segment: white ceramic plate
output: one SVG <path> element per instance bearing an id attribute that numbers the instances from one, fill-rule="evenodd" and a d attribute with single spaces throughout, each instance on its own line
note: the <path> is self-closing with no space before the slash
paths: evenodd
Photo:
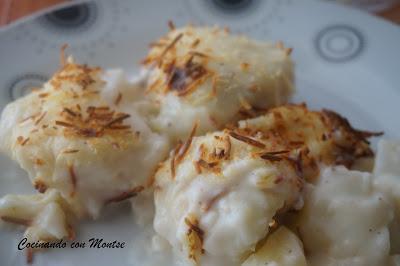
<path id="1" fill-rule="evenodd" d="M 400 27 L 358 11 L 320 1 L 276 0 L 244 0 L 240 1 L 218 0 L 175 0 L 171 1 L 155 0 L 140 1 L 122 0 L 101 0 L 86 3 L 62 12 L 42 14 L 0 32 L 0 110 L 8 102 L 25 93 L 31 87 L 38 86 L 58 68 L 59 49 L 64 42 L 70 44 L 67 52 L 72 54 L 82 63 L 96 64 L 105 67 L 122 67 L 130 71 L 137 71 L 140 59 L 144 57 L 148 43 L 166 32 L 168 20 L 172 19 L 178 26 L 191 22 L 198 24 L 217 24 L 230 27 L 233 32 L 241 32 L 258 39 L 282 40 L 289 46 L 294 47 L 293 55 L 296 63 L 297 93 L 293 101 L 306 101 L 311 107 L 318 108 L 324 107 L 336 110 L 348 118 L 356 127 L 377 131 L 384 130 L 386 138 L 400 138 Z M 51 250 L 35 255 L 34 265 L 142 265 L 142 259 L 149 255 L 139 248 L 133 249 L 131 245 L 138 233 L 127 206 L 122 204 L 107 210 L 103 218 L 98 221 L 84 223 L 78 230 L 78 241 L 86 241 L 91 237 L 102 238 L 108 241 L 124 241 L 128 245 L 123 249 L 71 249 Z M 17 243 L 21 240 L 23 229 L 2 225 L 0 232 L 0 265 L 25 265 L 25 253 L 17 250 Z M 0 156 L 0 196 L 9 193 L 33 192 L 23 171 L 8 159 Z"/>

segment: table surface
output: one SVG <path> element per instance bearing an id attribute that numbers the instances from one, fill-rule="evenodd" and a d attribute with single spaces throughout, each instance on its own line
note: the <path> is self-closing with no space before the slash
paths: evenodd
<path id="1" fill-rule="evenodd" d="M 25 16 L 30 14 L 55 5 L 67 2 L 72 0 L 0 0 L 0 27 L 8 24 Z M 395 23 L 400 24 L 400 3 L 392 7 L 377 14 L 376 15 L 380 16 Z"/>

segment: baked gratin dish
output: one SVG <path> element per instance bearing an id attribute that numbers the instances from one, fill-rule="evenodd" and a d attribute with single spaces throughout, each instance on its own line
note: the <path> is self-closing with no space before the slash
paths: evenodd
<path id="1" fill-rule="evenodd" d="M 151 44 L 148 53 L 141 62 L 143 71 L 133 79 L 120 69 L 105 69 L 76 63 L 72 57 L 65 57 L 62 49 L 61 65 L 50 80 L 27 95 L 7 105 L 2 112 L 0 123 L 0 150 L 27 172 L 32 185 L 38 192 L 33 195 L 7 195 L 0 199 L 0 217 L 3 222 L 26 226 L 24 236 L 30 241 L 48 242 L 74 238 L 80 221 L 98 218 L 107 206 L 124 201 L 130 202 L 137 222 L 145 232 L 152 231 L 151 252 L 171 257 L 174 265 L 237 265 L 250 266 L 273 265 L 287 266 L 320 265 L 400 265 L 400 141 L 379 139 L 375 157 L 369 138 L 382 136 L 378 129 L 356 130 L 347 119 L 332 110 L 310 110 L 305 103 L 291 103 L 291 97 L 294 93 L 294 65 L 291 58 L 292 49 L 279 42 L 263 42 L 232 34 L 225 28 L 188 26 L 176 29 L 171 23 L 170 32 Z M 28 261 L 32 261 L 33 250 L 28 250 Z M 141 265 L 152 265 L 143 261 Z"/>

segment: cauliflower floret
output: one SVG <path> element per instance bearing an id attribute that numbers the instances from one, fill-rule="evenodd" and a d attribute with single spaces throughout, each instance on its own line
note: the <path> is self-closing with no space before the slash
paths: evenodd
<path id="1" fill-rule="evenodd" d="M 283 226 L 279 228 L 269 236 L 266 241 L 254 254 L 250 255 L 242 265 L 243 266 L 307 266 L 306 258 L 305 257 L 302 244 L 298 237 L 288 229 Z"/>
<path id="2" fill-rule="evenodd" d="M 374 170 L 374 187 L 389 197 L 395 211 L 395 217 L 390 226 L 391 250 L 391 254 L 400 254 L 400 142 L 397 141 L 382 140 L 378 142 L 378 147 Z"/>
<path id="3" fill-rule="evenodd" d="M 269 226 L 275 223 L 274 218 L 278 213 L 282 213 L 289 209 L 301 207 L 300 191 L 302 187 L 302 181 L 296 173 L 294 165 L 287 159 L 279 157 L 282 151 L 273 150 L 273 146 L 265 145 L 255 139 L 250 140 L 241 138 L 236 133 L 227 131 L 212 133 L 202 137 L 193 137 L 193 130 L 191 137 L 173 151 L 169 159 L 161 165 L 155 176 L 155 202 L 156 210 L 154 225 L 156 232 L 169 241 L 184 263 L 191 265 L 239 265 L 244 257 L 254 250 L 257 243 L 267 235 Z"/>
<path id="4" fill-rule="evenodd" d="M 49 189 L 58 191 L 69 207 L 73 215 L 79 218 L 86 217 L 96 218 L 104 205 L 126 199 L 136 195 L 150 185 L 150 177 L 154 174 L 157 164 L 166 157 L 169 145 L 168 138 L 152 132 L 145 119 L 137 111 L 134 99 L 142 100 L 138 84 L 128 82 L 121 71 L 104 72 L 98 68 L 90 68 L 84 65 L 79 65 L 70 60 L 41 88 L 9 104 L 3 111 L 0 123 L 0 149 L 16 161 L 27 172 L 35 188 L 42 193 Z M 55 215 L 60 212 L 53 206 L 49 205 Z M 25 202 L 29 207 L 29 200 Z"/>
<path id="5" fill-rule="evenodd" d="M 184 139 L 189 133 L 194 121 L 199 120 L 198 135 L 223 128 L 227 123 L 233 123 L 260 110 L 285 103 L 293 91 L 293 64 L 290 57 L 290 49 L 285 49 L 281 43 L 276 44 L 252 40 L 243 36 L 230 35 L 227 31 L 218 28 L 196 27 L 190 26 L 173 30 L 153 44 L 152 48 L 144 62 L 146 67 L 150 70 L 149 75 L 148 96 L 159 105 L 159 112 L 155 114 L 151 125 L 156 129 L 169 135 L 172 140 Z"/>
<path id="6" fill-rule="evenodd" d="M 71 217 L 67 217 L 65 213 L 68 209 L 64 200 L 57 191 L 49 189 L 46 193 L 34 195 L 8 195 L 0 199 L 0 216 L 3 221 L 27 226 L 27 230 L 25 232 L 25 237 L 30 241 L 46 240 L 48 241 L 65 238 L 71 234 L 70 228 L 72 222 Z"/>
<path id="7" fill-rule="evenodd" d="M 359 265 L 365 266 L 388 265 L 390 246 L 389 225 L 393 218 L 393 211 L 387 197 L 374 189 L 372 174 L 348 170 L 342 166 L 325 168 L 315 185 L 309 185 L 305 193 L 305 204 L 299 215 L 299 219 L 296 223 L 297 230 L 302 239 L 310 265 Z"/>

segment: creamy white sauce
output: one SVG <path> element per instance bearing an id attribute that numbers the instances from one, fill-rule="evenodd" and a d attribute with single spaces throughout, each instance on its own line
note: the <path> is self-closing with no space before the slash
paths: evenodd
<path id="1" fill-rule="evenodd" d="M 189 214 L 200 215 L 200 225 L 206 232 L 204 247 L 206 254 L 201 261 L 203 265 L 241 265 L 240 254 L 254 251 L 256 243 L 265 236 L 265 229 L 277 210 L 283 206 L 284 199 L 298 198 L 295 190 L 287 187 L 275 187 L 271 195 L 255 189 L 258 179 L 276 171 L 271 167 L 264 167 L 250 157 L 223 165 L 222 173 L 226 180 L 215 182 L 211 174 L 205 174 L 199 178 L 193 167 L 192 161 L 197 155 L 193 151 L 177 170 L 176 186 L 164 183 L 164 191 L 156 193 L 158 209 L 155 214 L 153 191 L 148 191 L 131 200 L 134 220 L 124 220 L 123 230 L 134 233 L 126 251 L 129 255 L 129 264 L 142 266 L 171 265 L 193 265 L 186 258 L 184 240 L 188 230 L 183 219 Z M 304 209 L 301 198 L 293 203 L 294 209 L 301 209 L 298 217 L 292 221 L 300 231 L 285 232 L 279 241 L 274 238 L 267 240 L 277 252 L 296 251 L 286 257 L 288 262 L 299 261 L 304 264 L 303 243 L 307 251 L 308 265 L 386 265 L 391 266 L 400 265 L 400 158 L 400 142 L 380 141 L 373 174 L 348 170 L 341 167 L 326 167 L 315 184 L 308 184 L 303 192 L 305 196 L 305 205 Z M 153 167 L 164 158 L 168 149 L 167 136 L 153 133 L 155 129 L 167 132 L 173 140 L 186 136 L 197 118 L 201 123 L 201 132 L 217 129 L 210 119 L 211 113 L 225 123 L 231 119 L 230 115 L 238 111 L 231 106 L 238 104 L 237 95 L 244 83 L 274 82 L 246 74 L 235 87 L 221 88 L 235 90 L 234 98 L 228 98 L 222 93 L 216 101 L 224 101 L 223 108 L 214 102 L 207 102 L 203 106 L 198 98 L 183 102 L 173 94 L 163 95 L 161 107 L 150 103 L 143 92 L 150 76 L 158 75 L 156 71 L 150 73 L 146 70 L 136 76 L 128 76 L 120 69 L 106 70 L 101 77 L 106 82 L 99 93 L 103 102 L 115 107 L 115 101 L 121 93 L 123 97 L 117 109 L 132 116 L 125 121 L 147 138 L 127 154 L 127 158 L 113 157 L 106 151 L 100 154 L 108 159 L 101 163 L 94 157 L 90 157 L 94 163 L 87 165 L 77 165 L 76 174 L 80 176 L 91 177 L 79 183 L 80 200 L 69 202 L 78 210 L 97 218 L 106 198 L 131 186 L 131 182 L 125 182 L 135 162 L 142 162 L 134 169 L 141 178 L 149 175 Z M 66 161 L 53 157 L 70 144 L 63 139 L 48 141 L 44 147 L 46 158 L 57 162 L 54 168 L 39 170 L 33 166 L 25 152 L 11 149 L 17 135 L 27 133 L 30 128 L 23 128 L 17 132 L 13 132 L 13 126 L 22 118 L 37 111 L 38 99 L 24 98 L 7 107 L 4 112 L 8 116 L 1 122 L 0 143 L 22 166 L 32 177 L 41 174 L 52 176 L 59 191 L 50 190 L 43 194 L 31 196 L 10 195 L 0 199 L 0 215 L 8 215 L 31 220 L 32 224 L 25 233 L 32 240 L 43 238 L 57 239 L 67 236 L 67 219 L 61 197 L 69 198 L 68 171 L 57 169 L 56 165 L 66 165 Z M 283 55 L 274 51 L 272 59 L 284 65 L 277 70 L 288 71 L 280 82 L 286 86 L 284 94 L 271 92 L 269 101 L 271 105 L 282 103 L 291 89 L 291 81 L 285 79 L 291 76 L 291 62 Z M 273 253 L 261 250 L 250 256 L 245 265 L 256 265 L 265 258 L 271 259 L 275 265 L 279 265 Z M 214 63 L 212 67 L 228 77 L 240 70 Z M 235 51 L 233 63 L 241 63 L 234 58 L 247 59 L 258 64 L 253 54 L 245 54 Z M 200 203 L 207 202 L 222 194 L 208 212 L 202 212 Z M 262 98 L 255 94 L 248 99 L 256 103 Z M 41 154 L 40 148 L 32 148 L 30 155 Z M 212 136 L 200 137 L 211 142 Z M 78 141 L 75 147 L 81 147 L 85 144 Z M 4 174 L 13 174 L 15 170 L 8 170 Z M 57 171 L 57 175 L 48 175 L 52 171 Z M 275 198 L 274 193 L 283 193 Z M 49 112 L 55 106 L 48 106 Z M 101 230 L 108 230 L 107 224 Z M 223 51 L 228 50 L 221 44 Z M 233 43 L 228 48 L 235 48 Z M 161 173 L 168 177 L 169 173 Z M 278 71 L 277 75 L 285 74 Z"/>

